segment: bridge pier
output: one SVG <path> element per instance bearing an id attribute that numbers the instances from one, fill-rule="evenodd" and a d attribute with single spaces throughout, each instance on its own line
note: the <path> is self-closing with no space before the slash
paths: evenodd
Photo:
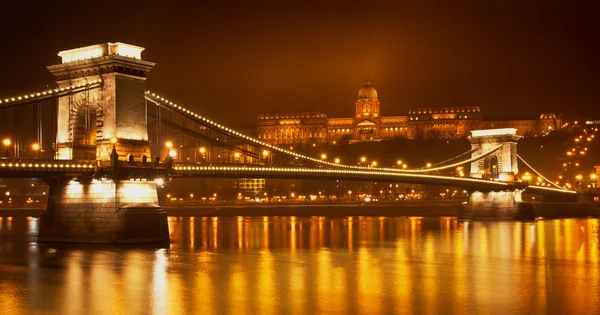
<path id="1" fill-rule="evenodd" d="M 521 198 L 522 190 L 516 188 L 515 190 L 495 191 L 480 192 L 480 191 L 469 192 L 467 201 L 461 210 L 458 218 L 493 218 L 510 219 L 531 220 L 535 219 L 535 216 L 532 203 L 523 202 Z"/>
<path id="2" fill-rule="evenodd" d="M 49 182 L 49 191 L 47 211 L 41 216 L 38 242 L 92 243 L 148 243 L 164 245 L 169 244 L 169 236 L 166 212 L 158 206 L 158 197 L 155 183 L 151 181 L 117 181 L 107 180 L 101 181 L 93 180 L 87 181 L 55 180 Z"/>

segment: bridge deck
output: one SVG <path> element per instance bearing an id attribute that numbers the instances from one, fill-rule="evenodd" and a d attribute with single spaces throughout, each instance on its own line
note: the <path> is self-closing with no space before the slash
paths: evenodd
<path id="1" fill-rule="evenodd" d="M 531 186 L 521 183 L 510 183 L 492 180 L 421 174 L 391 172 L 374 169 L 357 170 L 322 168 L 292 167 L 262 166 L 201 165 L 179 164 L 171 165 L 162 163 L 158 166 L 153 163 L 142 164 L 119 161 L 118 166 L 125 173 L 150 179 L 154 177 L 167 175 L 176 178 L 247 178 L 300 179 L 325 179 L 336 180 L 389 182 L 457 187 L 473 190 L 505 190 L 524 189 L 528 192 L 544 195 L 564 196 L 577 194 L 577 192 L 546 187 Z M 13 161 L 0 161 L 0 178 L 70 177 L 75 178 L 82 175 L 97 177 L 103 177 L 116 169 L 104 163 L 99 163 L 91 161 L 41 160 L 23 160 Z"/>

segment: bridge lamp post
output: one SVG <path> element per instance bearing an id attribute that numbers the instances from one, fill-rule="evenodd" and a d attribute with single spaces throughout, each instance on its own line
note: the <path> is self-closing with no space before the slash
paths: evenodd
<path id="1" fill-rule="evenodd" d="M 239 163 L 240 156 L 241 156 L 239 152 L 235 152 L 234 154 L 235 162 L 238 162 Z"/>
<path id="2" fill-rule="evenodd" d="M 326 153 L 322 153 L 320 156 L 322 160 L 326 160 L 327 158 L 327 157 Z"/>
<path id="3" fill-rule="evenodd" d="M 428 162 L 426 164 L 427 169 L 428 168 L 432 167 L 432 163 Z"/>
<path id="4" fill-rule="evenodd" d="M 40 157 L 41 159 L 40 155 L 41 151 L 40 149 L 40 145 L 38 143 L 34 143 L 33 145 L 32 143 L 32 149 L 34 153 L 34 156 L 39 159 Z"/>
<path id="5" fill-rule="evenodd" d="M 598 178 L 597 174 L 593 173 L 590 176 L 591 181 L 590 183 L 593 189 L 594 188 L 595 188 L 597 184 L 597 176 Z"/>
<path id="6" fill-rule="evenodd" d="M 200 146 L 199 151 L 201 154 L 202 162 L 205 162 L 206 157 L 206 153 L 207 151 L 205 147 L 201 147 Z"/>
<path id="7" fill-rule="evenodd" d="M 271 156 L 269 151 L 265 150 L 264 149 L 262 153 L 263 157 L 264 158 L 265 158 L 267 162 L 272 162 Z"/>
<path id="8" fill-rule="evenodd" d="M 367 158 L 364 156 L 362 156 L 360 159 L 360 163 L 364 165 L 365 162 L 366 164 Z"/>
<path id="9" fill-rule="evenodd" d="M 12 143 L 12 141 L 8 138 L 6 138 L 2 140 L 2 144 L 6 147 L 6 152 L 8 157 L 10 157 L 10 153 L 9 148 Z"/>
<path id="10" fill-rule="evenodd" d="M 407 167 L 407 164 L 403 164 L 402 167 L 403 169 L 407 169 L 408 165 Z"/>
<path id="11" fill-rule="evenodd" d="M 402 160 L 398 159 L 396 162 L 397 167 L 401 167 L 403 163 L 402 164 Z"/>
<path id="12" fill-rule="evenodd" d="M 581 174 L 576 175 L 575 177 L 577 181 L 576 183 L 578 188 L 580 188 L 581 184 L 581 181 L 583 177 Z"/>
<path id="13" fill-rule="evenodd" d="M 335 158 L 334 160 L 335 164 L 339 164 L 340 162 L 340 158 Z"/>
<path id="14" fill-rule="evenodd" d="M 372 161 L 371 166 L 373 167 L 377 167 L 378 163 L 377 161 Z"/>
<path id="15" fill-rule="evenodd" d="M 174 157 L 171 154 L 172 149 L 173 145 L 174 144 L 170 141 L 166 141 L 165 144 L 165 148 L 166 146 L 168 156 Z"/>

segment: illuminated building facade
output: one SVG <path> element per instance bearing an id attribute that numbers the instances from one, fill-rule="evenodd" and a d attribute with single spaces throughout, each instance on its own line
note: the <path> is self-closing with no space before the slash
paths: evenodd
<path id="1" fill-rule="evenodd" d="M 367 82 L 358 92 L 355 104 L 355 116 L 351 118 L 327 118 L 326 114 L 320 112 L 268 114 L 261 114 L 257 120 L 257 137 L 270 144 L 340 143 L 352 143 L 366 141 L 378 141 L 386 139 L 402 138 L 415 139 L 451 139 L 469 136 L 472 130 L 504 128 L 515 128 L 518 136 L 532 136 L 543 135 L 552 130 L 561 128 L 561 119 L 554 114 L 542 114 L 539 119 L 520 120 L 485 121 L 478 106 L 462 107 L 432 108 L 420 108 L 410 109 L 407 116 L 381 116 L 380 103 L 377 91 Z"/>
<path id="2" fill-rule="evenodd" d="M 482 129 L 509 128 L 513 128 L 517 129 L 517 134 L 521 136 L 533 136 L 544 135 L 553 130 L 561 128 L 562 123 L 560 118 L 558 118 L 554 113 L 543 113 L 538 120 L 510 120 L 488 121 L 484 121 L 482 125 Z"/>
<path id="3" fill-rule="evenodd" d="M 241 178 L 234 182 L 234 189 L 238 189 L 242 192 L 251 194 L 256 195 L 265 190 L 265 179 L 259 178 Z"/>
<path id="4" fill-rule="evenodd" d="M 257 120 L 257 128 L 258 138 L 268 143 L 277 144 L 300 143 L 322 143 L 327 142 L 327 119 L 325 113 L 315 112 L 306 112 L 304 113 L 294 113 L 266 114 L 260 115 Z"/>

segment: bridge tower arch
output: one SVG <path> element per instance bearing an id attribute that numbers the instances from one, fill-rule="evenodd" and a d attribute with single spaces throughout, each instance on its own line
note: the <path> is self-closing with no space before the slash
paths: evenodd
<path id="1" fill-rule="evenodd" d="M 469 138 L 473 150 L 472 157 L 476 157 L 481 155 L 500 146 L 502 146 L 492 153 L 478 160 L 472 162 L 471 165 L 470 177 L 477 178 L 496 179 L 502 181 L 512 181 L 518 172 L 517 141 L 522 137 L 516 134 L 517 129 L 513 128 L 474 130 Z"/>

